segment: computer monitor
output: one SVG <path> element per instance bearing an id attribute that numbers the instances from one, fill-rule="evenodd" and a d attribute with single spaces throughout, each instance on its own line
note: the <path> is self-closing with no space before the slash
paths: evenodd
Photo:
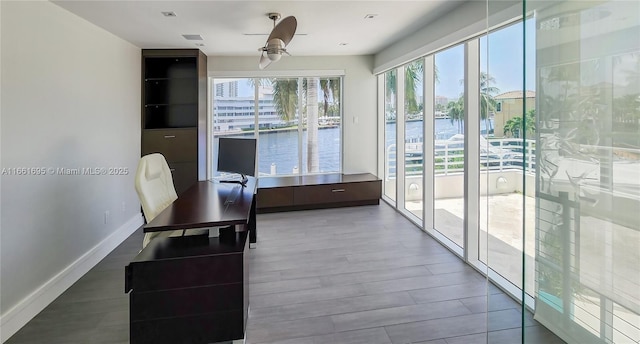
<path id="1" fill-rule="evenodd" d="M 229 180 L 226 182 L 237 182 L 244 185 L 247 181 L 246 175 L 252 176 L 255 175 L 256 153 L 256 138 L 220 137 L 218 141 L 218 158 L 217 171 L 222 172 L 237 173 L 241 175 L 242 181 Z"/>

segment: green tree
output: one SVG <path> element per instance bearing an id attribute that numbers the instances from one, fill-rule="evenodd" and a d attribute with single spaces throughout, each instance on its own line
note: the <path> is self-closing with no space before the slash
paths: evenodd
<path id="1" fill-rule="evenodd" d="M 487 135 L 493 131 L 489 118 L 491 113 L 495 111 L 497 102 L 494 97 L 496 95 L 500 92 L 498 88 L 492 85 L 496 82 L 495 78 L 484 72 L 481 72 L 480 77 L 480 113 L 481 119 L 485 121 L 485 127 L 487 130 Z"/>
<path id="2" fill-rule="evenodd" d="M 340 94 L 341 90 L 340 79 L 336 78 L 330 79 L 320 79 L 320 88 L 322 89 L 323 99 L 323 115 L 327 116 L 332 113 L 329 107 L 335 107 L 340 108 L 340 101 L 341 99 Z"/>
<path id="3" fill-rule="evenodd" d="M 463 133 L 464 113 L 464 99 L 461 95 L 456 101 L 449 101 L 446 108 L 451 124 L 457 123 L 458 129 L 458 133 Z"/>
<path id="4" fill-rule="evenodd" d="M 535 108 L 526 113 L 524 122 L 522 116 L 516 116 L 508 120 L 503 128 L 503 131 L 505 135 L 516 138 L 520 138 L 521 134 L 526 132 L 527 136 L 535 134 L 536 129 Z"/>
<path id="5" fill-rule="evenodd" d="M 273 86 L 273 96 L 276 110 L 283 121 L 289 122 L 295 119 L 295 116 L 297 112 L 298 96 L 298 79 L 269 79 L 267 82 Z"/>
<path id="6" fill-rule="evenodd" d="M 406 65 L 405 72 L 405 113 L 410 114 L 414 114 L 419 113 L 420 109 L 417 103 L 418 96 L 416 93 L 417 89 L 417 85 L 422 82 L 422 77 L 424 73 L 424 65 L 423 60 L 419 59 L 412 62 Z"/>
<path id="7" fill-rule="evenodd" d="M 424 64 L 422 59 L 418 59 L 406 64 L 404 68 L 405 74 L 404 86 L 405 98 L 405 112 L 408 114 L 414 114 L 423 111 L 423 107 L 417 104 L 419 96 L 417 93 L 418 85 L 423 81 L 424 69 Z M 395 106 L 395 100 L 397 88 L 397 72 L 395 69 L 385 73 L 385 99 L 391 106 Z M 439 82 L 437 66 L 434 66 L 434 71 L 435 83 Z"/>

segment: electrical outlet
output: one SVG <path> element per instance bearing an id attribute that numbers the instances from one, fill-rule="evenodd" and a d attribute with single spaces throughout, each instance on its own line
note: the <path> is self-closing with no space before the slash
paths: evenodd
<path id="1" fill-rule="evenodd" d="M 110 213 L 108 210 L 104 212 L 104 224 L 108 224 L 109 222 Z"/>
<path id="2" fill-rule="evenodd" d="M 126 212 L 126 202 L 123 201 L 122 203 L 122 207 L 121 205 L 122 212 Z"/>

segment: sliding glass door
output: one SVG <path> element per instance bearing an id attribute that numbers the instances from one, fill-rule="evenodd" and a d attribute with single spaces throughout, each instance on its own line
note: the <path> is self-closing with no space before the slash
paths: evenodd
<path id="1" fill-rule="evenodd" d="M 436 79 L 435 90 L 435 100 L 436 108 L 434 121 L 433 146 L 434 163 L 431 167 L 434 175 L 434 191 L 433 228 L 441 235 L 460 249 L 464 247 L 464 227 L 465 209 L 464 205 L 465 145 L 465 125 L 464 82 L 465 76 L 464 43 L 434 54 Z"/>
<path id="2" fill-rule="evenodd" d="M 430 119 L 430 117 L 425 117 L 424 104 L 424 59 L 419 59 L 407 64 L 404 68 L 405 77 L 404 98 L 404 108 L 405 116 L 404 135 L 405 139 L 404 162 L 404 209 L 418 220 L 422 220 L 423 216 L 423 207 L 424 203 L 423 198 L 424 182 L 423 178 L 424 160 L 424 121 Z"/>
<path id="3" fill-rule="evenodd" d="M 397 91 L 397 72 L 395 69 L 385 73 L 383 78 L 384 98 L 384 109 L 383 113 L 384 133 L 384 150 L 383 155 L 384 165 L 382 173 L 384 176 L 384 189 L 383 195 L 395 203 L 396 199 L 396 194 L 397 172 L 396 168 L 397 164 L 397 144 L 396 140 L 397 120 L 397 99 L 396 95 Z"/>
<path id="4" fill-rule="evenodd" d="M 385 82 L 379 96 L 384 97 L 384 148 L 380 153 L 385 178 L 384 195 L 398 210 L 417 223 L 422 215 L 424 229 L 486 275 L 487 279 L 511 296 L 507 297 L 490 286 L 479 304 L 487 314 L 488 343 L 547 343 L 541 324 L 569 343 L 639 343 L 640 339 L 640 205 L 640 5 L 638 1 L 560 2 L 524 2 L 508 4 L 498 0 L 487 0 L 487 33 L 392 69 L 379 78 Z M 418 60 L 424 71 L 421 90 L 410 75 Z M 411 95 L 418 88 L 425 94 L 423 100 Z M 413 190 L 422 180 L 422 193 Z"/>
<path id="5" fill-rule="evenodd" d="M 640 3 L 636 1 L 606 1 L 602 2 L 567 2 L 550 5 L 537 11 L 537 52 L 539 91 L 538 104 L 537 140 L 536 207 L 536 319 L 571 342 L 608 343 L 638 343 L 640 339 L 640 205 L 640 38 Z"/>

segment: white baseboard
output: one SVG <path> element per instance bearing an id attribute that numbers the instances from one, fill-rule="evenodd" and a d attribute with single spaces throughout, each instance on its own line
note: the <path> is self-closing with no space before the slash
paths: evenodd
<path id="1" fill-rule="evenodd" d="M 16 305 L 2 314 L 0 318 L 0 337 L 2 344 L 17 332 L 21 328 L 96 265 L 120 244 L 138 229 L 144 223 L 141 214 L 137 214 L 106 238 L 38 288 L 33 292 L 22 300 Z"/>

